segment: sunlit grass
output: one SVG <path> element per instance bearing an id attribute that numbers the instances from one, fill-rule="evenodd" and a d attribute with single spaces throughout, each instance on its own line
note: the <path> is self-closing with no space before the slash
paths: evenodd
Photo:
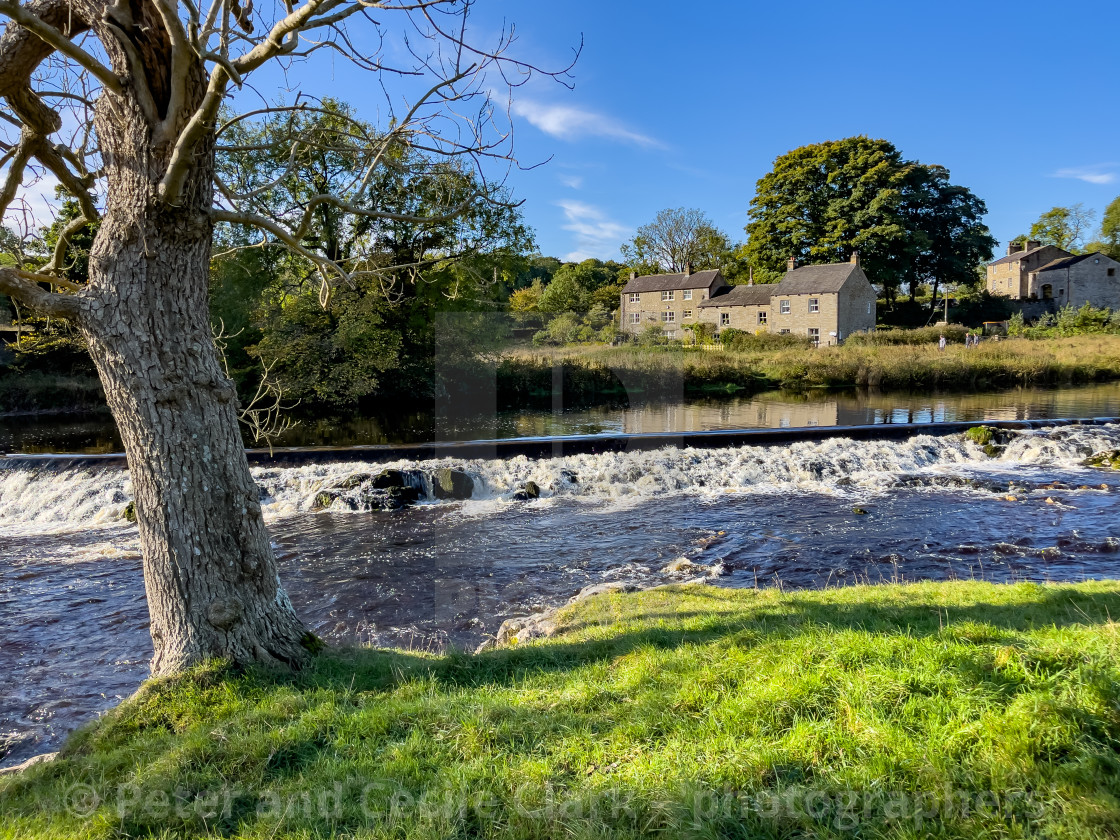
<path id="1" fill-rule="evenodd" d="M 785 593 L 690 586 L 595 598 L 563 612 L 561 633 L 544 643 L 471 655 L 430 656 L 355 648 L 330 652 L 298 678 L 263 672 L 235 674 L 216 664 L 178 680 L 155 683 L 68 743 L 63 759 L 0 782 L 0 837 L 147 836 L 494 838 L 567 837 L 1116 837 L 1120 819 L 1120 613 L 1120 582 L 1049 586 L 953 582 Z M 67 800 L 91 812 L 85 817 L 66 812 Z"/>

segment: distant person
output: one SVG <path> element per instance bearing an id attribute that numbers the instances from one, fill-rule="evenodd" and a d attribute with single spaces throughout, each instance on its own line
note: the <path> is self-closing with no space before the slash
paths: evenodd
<path id="1" fill-rule="evenodd" d="M 939 339 L 938 344 L 938 348 L 941 353 L 945 350 L 947 342 L 946 337 L 942 334 Z"/>

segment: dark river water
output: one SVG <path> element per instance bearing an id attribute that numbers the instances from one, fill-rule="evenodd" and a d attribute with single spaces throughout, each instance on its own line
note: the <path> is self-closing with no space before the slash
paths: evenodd
<path id="1" fill-rule="evenodd" d="M 698 431 L 720 429 L 806 427 L 954 421 L 1009 420 L 1120 416 L 1120 382 L 1054 389 L 1026 388 L 970 394 L 886 394 L 863 390 L 842 391 L 770 392 L 747 397 L 698 398 L 646 403 L 634 397 L 625 407 L 608 406 L 550 411 L 531 410 L 500 412 L 481 416 L 449 417 L 431 410 L 408 408 L 376 417 L 301 422 L 274 442 L 279 446 L 344 446 L 540 436 Z M 37 415 L 0 417 L 0 453 L 117 453 L 123 449 L 111 417 L 103 416 Z"/>
<path id="2" fill-rule="evenodd" d="M 1120 474 L 1082 465 L 1087 455 L 1120 447 L 1120 425 L 1051 427 L 1010 433 L 1006 447 L 992 457 L 959 434 L 874 441 L 839 438 L 717 449 L 673 448 L 527 459 L 375 463 L 349 462 L 254 468 L 286 585 L 304 620 L 328 641 L 436 650 L 452 644 L 470 650 L 498 630 L 502 620 L 562 603 L 588 584 L 617 580 L 646 586 L 701 578 L 714 585 L 812 587 L 868 582 L 961 578 L 1061 581 L 1116 577 L 1120 568 Z M 127 472 L 117 467 L 0 458 L 0 738 L 8 764 L 56 747 L 66 732 L 128 696 L 144 680 L 151 651 L 136 529 L 119 518 L 130 494 Z M 474 476 L 474 496 L 463 503 L 426 500 L 412 509 L 392 513 L 363 510 L 362 488 L 348 490 L 329 510 L 314 510 L 318 492 L 387 466 L 424 470 L 451 465 Z M 542 498 L 524 503 L 513 496 L 530 479 L 541 487 Z M 683 556 L 697 566 L 686 573 L 664 567 Z"/>

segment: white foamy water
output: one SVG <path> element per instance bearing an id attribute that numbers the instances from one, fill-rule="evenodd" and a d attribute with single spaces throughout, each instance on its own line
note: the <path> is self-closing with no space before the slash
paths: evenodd
<path id="1" fill-rule="evenodd" d="M 962 435 L 936 436 L 921 435 L 905 440 L 856 440 L 836 438 L 779 445 L 705 449 L 690 448 L 575 455 L 543 459 L 461 460 L 360 462 L 253 468 L 266 518 L 276 520 L 317 509 L 316 496 L 356 475 L 375 474 L 387 468 L 428 472 L 445 466 L 465 471 L 474 478 L 473 498 L 464 503 L 440 503 L 431 498 L 431 480 L 417 481 L 426 494 L 421 504 L 460 504 L 465 515 L 484 516 L 512 504 L 514 495 L 530 481 L 538 485 L 542 498 L 532 504 L 546 507 L 551 499 L 563 497 L 623 505 L 670 494 L 690 493 L 711 496 L 730 493 L 883 493 L 904 479 L 928 478 L 935 493 L 939 477 L 1012 478 L 1038 468 L 1084 473 L 1085 483 L 1096 483 L 1081 461 L 1097 452 L 1120 448 L 1120 425 L 1062 427 L 1014 433 L 1007 447 L 993 459 Z M 42 534 L 120 526 L 122 514 L 130 498 L 128 474 L 124 469 L 14 460 L 0 465 L 0 535 Z M 366 485 L 338 491 L 344 502 L 361 511 Z M 331 511 L 348 510 L 347 504 L 334 503 Z"/>

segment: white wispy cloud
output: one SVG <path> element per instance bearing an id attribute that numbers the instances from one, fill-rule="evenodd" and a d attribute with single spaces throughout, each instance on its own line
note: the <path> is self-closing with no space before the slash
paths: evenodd
<path id="1" fill-rule="evenodd" d="M 582 187 L 584 179 L 583 176 L 573 175 L 560 175 L 559 178 L 560 182 L 566 186 L 573 189 L 578 189 Z"/>
<path id="2" fill-rule="evenodd" d="M 631 232 L 630 228 L 609 218 L 602 210 L 592 205 L 577 201 L 559 201 L 555 203 L 564 211 L 566 222 L 562 228 L 575 234 L 576 248 L 563 258 L 568 261 L 580 261 L 593 257 L 601 259 L 617 252 L 619 245 Z"/>
<path id="3" fill-rule="evenodd" d="M 526 99 L 517 99 L 512 104 L 512 110 L 515 115 L 525 119 L 539 130 L 563 140 L 573 141 L 587 137 L 602 137 L 645 147 L 665 148 L 660 141 L 630 129 L 614 118 L 572 106 L 552 105 Z"/>
<path id="4" fill-rule="evenodd" d="M 1120 164 L 1116 163 L 1104 163 L 1091 166 L 1058 169 L 1051 177 L 1074 179 L 1100 185 L 1112 183 L 1118 180 L 1118 171 Z"/>

